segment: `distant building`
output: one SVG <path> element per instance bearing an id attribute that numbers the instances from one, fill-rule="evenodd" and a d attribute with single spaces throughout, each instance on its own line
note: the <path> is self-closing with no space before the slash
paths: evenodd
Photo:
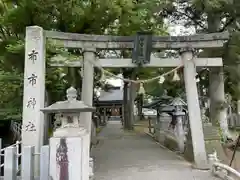
<path id="1" fill-rule="evenodd" d="M 107 91 L 102 91 L 100 92 L 100 96 L 94 101 L 94 105 L 97 109 L 97 112 L 101 114 L 101 117 L 102 115 L 105 122 L 106 118 L 106 117 L 115 116 L 120 116 L 122 115 L 123 97 L 123 89 L 122 89 L 119 87 L 113 87 Z"/>

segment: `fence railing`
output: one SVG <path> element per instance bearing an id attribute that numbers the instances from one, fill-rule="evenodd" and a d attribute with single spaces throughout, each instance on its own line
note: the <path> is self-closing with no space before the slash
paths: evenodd
<path id="1" fill-rule="evenodd" d="M 4 162 L 5 160 L 4 167 L 4 175 L 0 177 L 0 180 L 48 180 L 49 178 L 49 158 L 50 158 L 49 154 L 50 154 L 49 150 L 49 146 L 43 146 L 42 145 L 40 154 L 35 154 L 34 151 L 34 147 L 30 146 L 23 147 L 21 155 L 21 160 L 20 173 L 16 166 L 18 166 L 17 159 L 18 154 L 17 151 L 17 147 L 15 146 L 11 146 L 6 148 L 5 147 Z M 40 164 L 39 175 L 37 178 L 35 175 L 35 167 L 34 169 L 35 161 L 35 155 L 40 156 Z"/>
<path id="2" fill-rule="evenodd" d="M 0 148 L 0 174 L 2 173 L 1 170 L 4 169 L 5 163 L 5 159 L 4 157 L 4 161 L 2 163 L 2 158 L 4 155 L 5 158 L 5 153 L 6 149 L 10 147 L 12 147 L 16 148 L 16 169 L 18 173 L 20 169 L 19 166 L 19 165 L 21 161 L 21 143 L 20 141 L 16 141 L 16 143 L 4 148 L 2 148 L 1 149 L 2 145 L 2 140 L 0 137 L 0 146 L 1 150 Z"/>
<path id="3" fill-rule="evenodd" d="M 208 157 L 209 163 L 211 168 L 211 172 L 213 175 L 225 180 L 240 180 L 240 172 L 239 172 L 233 168 L 225 164 L 221 163 L 217 156 L 216 150 L 213 154 L 209 154 Z"/>
<path id="4" fill-rule="evenodd" d="M 213 175 L 217 176 L 225 180 L 225 179 L 228 180 L 237 180 L 235 179 L 239 180 L 240 178 L 240 172 L 237 171 L 231 167 L 227 165 L 223 164 L 219 162 L 214 162 L 212 166 L 212 171 Z"/>

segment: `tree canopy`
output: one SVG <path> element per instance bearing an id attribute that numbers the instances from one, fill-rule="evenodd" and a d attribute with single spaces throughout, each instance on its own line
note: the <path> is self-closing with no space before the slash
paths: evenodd
<path id="1" fill-rule="evenodd" d="M 72 0 L 59 1 L 55 0 L 17 0 L 13 1 L 5 0 L 0 0 L 0 82 L 1 86 L 0 95 L 0 115 L 2 120 L 21 119 L 23 86 L 24 58 L 24 39 L 26 26 L 38 25 L 42 27 L 46 30 L 51 30 L 76 33 L 97 34 L 132 35 L 138 31 L 147 30 L 159 35 L 167 35 L 167 28 L 164 22 L 165 18 L 176 24 L 182 24 L 186 27 L 193 26 L 199 33 L 220 32 L 227 30 L 231 33 L 231 37 L 225 48 L 220 51 L 203 52 L 201 55 L 213 56 L 217 54 L 224 57 L 224 68 L 227 80 L 226 83 L 226 91 L 232 94 L 234 99 L 239 98 L 240 92 L 236 86 L 238 77 L 240 77 L 238 69 L 234 65 L 239 62 L 240 48 L 240 40 L 239 27 L 240 13 L 239 9 L 240 5 L 240 1 L 234 0 L 214 0 L 210 1 L 194 0 L 154 0 L 150 1 L 136 0 L 113 0 L 109 1 L 101 0 L 84 0 L 80 1 Z M 53 68 L 48 65 L 51 58 L 57 55 L 66 53 L 61 49 L 59 49 L 48 42 L 47 47 L 47 62 L 46 85 L 50 103 L 64 98 L 65 94 L 65 89 L 71 85 L 75 85 L 79 89 L 81 85 L 81 77 L 79 73 L 79 69 L 63 68 Z M 157 96 L 163 93 L 163 89 L 168 89 L 169 95 L 174 96 L 184 91 L 183 82 L 173 83 L 171 81 L 172 76 L 168 76 L 163 84 L 159 84 L 157 80 L 145 86 L 147 93 L 153 96 Z M 137 70 L 137 78 L 144 79 L 158 75 L 167 70 L 142 68 Z M 205 78 L 200 81 L 206 88 L 208 84 L 208 77 L 207 73 L 201 73 Z M 80 51 L 68 50 L 69 54 L 79 56 Z M 112 70 L 118 74 L 119 70 Z M 100 86 L 96 78 L 96 85 Z M 130 55 L 127 51 L 125 54 Z"/>
<path id="2" fill-rule="evenodd" d="M 0 82 L 1 86 L 0 95 L 0 115 L 2 120 L 21 120 L 23 88 L 24 56 L 24 39 L 26 26 L 38 25 L 47 30 L 51 30 L 76 33 L 99 34 L 131 35 L 140 30 L 146 30 L 154 32 L 156 34 L 162 34 L 166 33 L 166 27 L 164 26 L 163 19 L 159 14 L 154 11 L 157 7 L 161 8 L 164 3 L 159 0 L 148 1 L 134 0 L 114 0 L 110 1 L 100 0 L 81 0 L 83 1 L 69 0 L 60 1 L 52 0 L 18 0 L 14 1 L 2 0 L 0 2 Z M 81 83 L 81 77 L 78 69 L 60 68 L 52 68 L 47 64 L 53 56 L 64 53 L 63 51 L 53 46 L 48 41 L 46 56 L 47 62 L 46 85 L 50 103 L 59 100 L 64 97 L 64 90 L 72 84 L 79 87 Z M 69 50 L 69 54 L 77 53 Z M 74 76 L 74 83 L 72 80 Z"/>

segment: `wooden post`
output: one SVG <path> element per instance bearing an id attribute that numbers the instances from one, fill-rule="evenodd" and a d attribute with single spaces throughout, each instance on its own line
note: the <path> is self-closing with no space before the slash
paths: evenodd
<path id="1" fill-rule="evenodd" d="M 103 122 L 103 124 L 106 124 L 106 107 L 104 107 Z"/>
<path id="2" fill-rule="evenodd" d="M 196 168 L 203 169 L 207 168 L 207 161 L 205 145 L 204 141 L 203 128 L 201 117 L 199 102 L 197 88 L 196 81 L 195 77 L 196 73 L 195 67 L 193 59 L 193 53 L 191 49 L 182 49 L 181 53 L 181 57 L 184 65 L 184 76 L 186 92 L 187 96 L 187 100 L 189 115 L 190 123 L 190 127 L 192 138 L 193 149 L 195 164 Z"/>
<path id="3" fill-rule="evenodd" d="M 25 61 L 24 84 L 23 107 L 23 111 L 22 144 L 24 146 L 35 146 L 35 152 L 38 153 L 40 152 L 40 148 L 43 144 L 44 136 L 44 123 L 45 125 L 44 114 L 39 109 L 44 108 L 45 100 L 45 68 L 46 70 L 45 63 L 45 41 L 44 32 L 42 28 L 37 26 L 26 27 L 25 48 Z M 37 174 L 39 161 L 36 156 L 36 172 Z"/>
<path id="4" fill-rule="evenodd" d="M 135 117 L 134 114 L 134 103 L 135 97 L 134 97 L 136 93 L 135 94 L 136 87 L 135 89 L 135 85 L 134 83 L 130 83 L 129 86 L 129 103 L 128 101 L 129 105 L 129 110 L 128 108 L 129 113 L 129 117 L 128 121 L 129 119 L 128 128 L 129 130 L 133 130 L 134 126 Z M 135 78 L 134 77 L 133 74 L 131 77 Z"/>
<path id="5" fill-rule="evenodd" d="M 128 87 L 129 83 L 128 82 L 124 82 L 123 97 L 123 123 L 124 129 L 127 129 L 128 125 L 128 118 L 129 120 L 128 111 Z M 126 78 L 126 76 L 123 77 Z"/>

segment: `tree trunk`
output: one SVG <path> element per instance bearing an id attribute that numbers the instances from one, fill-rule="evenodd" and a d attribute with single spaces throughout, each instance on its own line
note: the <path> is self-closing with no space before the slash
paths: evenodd
<path id="1" fill-rule="evenodd" d="M 128 105 L 127 107 L 128 103 L 128 83 L 126 82 L 124 82 L 123 95 L 123 123 L 124 129 L 127 129 L 128 125 L 128 117 L 129 119 L 128 112 Z"/>
<path id="2" fill-rule="evenodd" d="M 128 111 L 129 119 L 128 119 L 129 121 L 127 129 L 129 130 L 133 130 L 134 122 L 135 122 L 134 109 L 134 102 L 136 94 L 136 90 L 135 85 L 134 83 L 130 83 L 130 85 L 128 89 L 129 98 L 128 99 Z"/>
<path id="3" fill-rule="evenodd" d="M 129 115 L 128 113 L 129 118 L 128 125 L 127 129 L 129 130 L 133 130 L 134 125 L 135 121 L 134 109 L 136 94 L 137 96 L 136 89 L 136 84 L 134 83 L 129 83 L 128 94 L 129 95 L 128 102 L 128 111 Z M 131 71 L 131 76 L 130 76 L 132 80 L 136 79 L 136 73 L 133 69 L 133 71 Z"/>
<path id="4" fill-rule="evenodd" d="M 44 131 L 44 144 L 49 144 L 49 128 L 54 128 L 50 126 L 52 126 L 51 116 L 48 114 L 43 115 L 45 116 Z M 51 94 L 47 89 L 45 92 L 45 107 L 49 106 L 51 103 L 51 96 L 50 98 Z"/>
<path id="5" fill-rule="evenodd" d="M 237 119 L 238 123 L 236 124 L 240 124 L 240 80 L 238 80 L 238 87 L 237 96 L 238 96 L 237 100 L 238 98 L 237 103 Z M 240 74 L 240 62 L 238 62 L 237 69 L 237 73 Z M 240 77 L 240 75 L 237 76 Z"/>
<path id="6" fill-rule="evenodd" d="M 76 72 L 75 74 L 76 70 L 74 67 L 71 67 L 70 70 L 71 84 L 72 87 L 76 88 Z"/>
<path id="7" fill-rule="evenodd" d="M 230 135 L 228 129 L 227 114 L 227 110 L 226 108 L 222 108 L 218 110 L 216 109 L 219 105 L 219 102 L 223 102 L 225 101 L 224 82 L 223 68 L 219 68 L 211 68 L 209 77 L 210 85 L 209 89 L 210 97 L 210 119 L 213 125 L 217 125 L 219 124 L 222 131 L 222 134 L 224 138 L 225 138 Z M 216 32 L 220 26 L 221 21 L 221 17 L 217 14 L 210 14 L 209 12 L 208 17 L 208 32 L 211 33 Z M 215 51 L 210 51 L 209 55 L 207 56 L 212 57 L 219 53 L 218 52 L 217 50 Z"/>
<path id="8" fill-rule="evenodd" d="M 143 100 L 143 96 L 145 95 L 141 94 L 138 96 L 138 108 L 137 106 L 138 110 L 138 116 L 139 120 L 142 120 L 142 112 Z"/>
<path id="9" fill-rule="evenodd" d="M 228 129 L 227 112 L 227 107 L 220 107 L 220 103 L 225 103 L 224 83 L 224 78 L 223 69 L 222 67 L 220 68 L 212 68 L 210 74 L 209 78 L 210 82 L 210 117 L 212 124 L 218 126 L 219 124 L 223 134 L 224 139 L 225 138 L 230 136 Z"/>

